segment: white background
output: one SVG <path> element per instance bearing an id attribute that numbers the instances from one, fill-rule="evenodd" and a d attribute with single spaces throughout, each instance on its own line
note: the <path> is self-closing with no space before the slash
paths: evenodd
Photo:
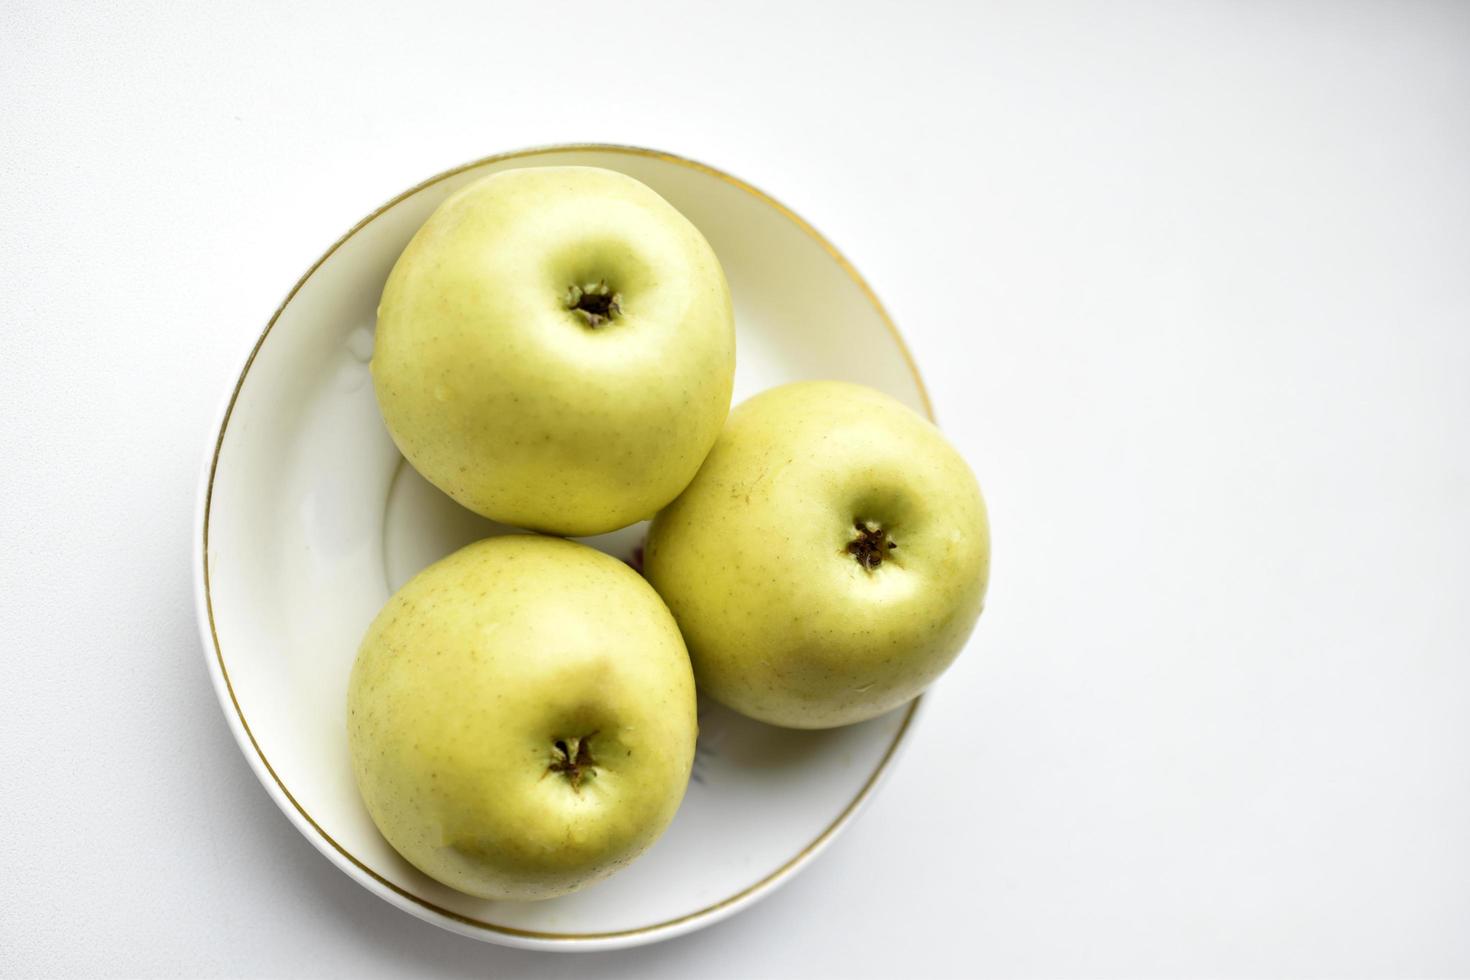
<path id="1" fill-rule="evenodd" d="M 1470 974 L 1470 3 L 801 4 L 392 4 L 73 5 L 7 0 L 0 13 L 0 974 L 703 976 Z M 645 950 L 575 957 L 504 950 L 438 931 L 373 898 L 319 856 L 267 799 L 230 738 L 209 683 L 195 628 L 189 566 L 195 483 L 213 417 L 250 344 L 292 282 L 351 223 L 408 185 L 467 159 L 535 143 L 594 140 L 651 145 L 715 163 L 777 195 L 829 235 L 873 282 L 915 350 L 944 426 L 977 468 L 991 505 L 995 544 L 992 598 L 973 645 L 939 685 L 907 753 L 872 807 L 816 864 L 762 904 L 713 929 Z"/>

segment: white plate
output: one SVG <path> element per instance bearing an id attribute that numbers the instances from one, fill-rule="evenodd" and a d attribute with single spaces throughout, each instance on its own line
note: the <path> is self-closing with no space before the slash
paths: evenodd
<path id="1" fill-rule="evenodd" d="M 875 386 L 928 415 L 927 397 L 907 351 L 877 299 L 850 264 L 810 226 L 767 195 L 716 169 L 664 153 L 618 146 L 567 146 L 498 155 L 434 177 L 377 210 L 334 244 L 291 291 L 256 343 L 225 406 L 201 483 L 196 548 L 196 602 L 207 658 L 228 723 L 263 785 L 291 821 L 324 855 L 369 890 L 414 915 L 464 935 L 504 944 L 540 948 L 609 948 L 662 940 L 711 924 L 766 895 L 827 846 L 871 794 L 912 722 L 918 702 L 862 725 L 822 733 L 769 728 L 703 703 L 694 782 L 671 828 L 647 855 L 607 881 L 578 894 L 541 903 L 492 902 L 462 895 L 432 881 L 403 861 L 378 835 L 355 791 L 345 736 L 345 685 L 360 637 L 388 594 L 424 565 L 495 529 L 430 487 L 400 459 L 380 420 L 368 374 L 377 299 L 387 273 L 411 234 L 449 193 L 487 172 L 514 167 L 581 163 L 616 169 L 646 182 L 687 215 L 709 238 L 729 275 L 738 326 L 737 401 L 771 385 L 802 378 L 840 378 Z M 591 541 L 626 558 L 642 539 L 640 526 Z"/>

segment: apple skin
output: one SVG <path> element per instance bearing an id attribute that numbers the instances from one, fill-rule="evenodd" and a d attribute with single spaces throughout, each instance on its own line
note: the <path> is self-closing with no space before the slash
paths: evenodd
<path id="1" fill-rule="evenodd" d="M 534 901 L 569 893 L 614 872 L 641 854 L 668 826 L 688 786 L 697 732 L 695 689 L 687 653 L 672 617 L 652 588 L 625 564 L 581 544 L 533 535 L 515 535 L 476 542 L 428 567 L 392 597 L 366 633 L 349 680 L 349 747 L 361 796 L 381 833 L 404 858 L 434 879 L 473 896 Z M 587 736 L 591 764 L 573 777 L 556 742 L 571 743 Z"/>
<path id="2" fill-rule="evenodd" d="M 989 524 L 980 488 L 966 463 L 931 423 L 879 391 L 841 382 L 797 382 L 763 392 L 738 406 L 693 483 L 652 524 L 645 554 L 645 573 L 674 613 L 688 646 L 701 692 L 754 719 L 792 728 L 825 728 L 861 722 L 911 700 L 945 670 L 962 649 L 982 611 L 989 570 Z M 858 521 L 873 522 L 896 543 L 873 569 L 848 550 Z"/>
<path id="3" fill-rule="evenodd" d="M 450 196 L 415 234 L 388 276 L 379 307 L 372 373 L 381 413 L 399 450 L 425 478 L 464 506 L 496 522 L 577 537 L 608 532 L 650 516 L 687 486 L 716 438 L 730 409 L 736 341 L 729 287 L 713 249 L 687 219 L 646 185 L 617 172 L 585 166 L 505 170 L 478 180 Z M 568 289 L 601 282 L 620 296 L 620 313 L 595 326 L 568 304 Z"/>

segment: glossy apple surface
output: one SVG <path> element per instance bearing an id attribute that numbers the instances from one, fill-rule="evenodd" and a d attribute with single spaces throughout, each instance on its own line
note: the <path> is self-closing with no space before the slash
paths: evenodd
<path id="1" fill-rule="evenodd" d="M 625 564 L 581 544 L 533 535 L 515 535 L 474 543 L 427 568 L 394 595 L 369 628 L 349 681 L 349 745 L 360 792 L 375 823 L 391 845 L 420 870 L 449 886 L 480 897 L 528 900 L 564 895 L 610 874 L 642 853 L 666 829 L 688 786 L 696 736 L 695 690 L 688 656 L 672 617 L 652 588 Z"/>
<path id="2" fill-rule="evenodd" d="M 840 382 L 801 382 L 765 391 L 737 407 L 692 485 L 654 519 L 646 551 L 646 574 L 673 611 L 689 648 L 701 692 L 755 719 L 796 728 L 829 728 L 875 717 L 913 698 L 943 672 L 962 649 L 981 613 L 989 574 L 989 523 L 979 487 L 968 465 L 932 424 L 883 393 Z"/>
<path id="3" fill-rule="evenodd" d="M 400 451 L 425 478 L 469 509 L 502 523 L 566 535 L 604 533 L 650 516 L 687 486 L 717 436 L 728 413 L 733 380 L 735 340 L 729 287 L 713 250 L 695 227 L 654 191 L 630 177 L 598 167 L 545 167 L 502 171 L 469 184 L 444 202 L 413 237 L 388 277 L 380 302 L 372 374 L 382 416 Z"/>

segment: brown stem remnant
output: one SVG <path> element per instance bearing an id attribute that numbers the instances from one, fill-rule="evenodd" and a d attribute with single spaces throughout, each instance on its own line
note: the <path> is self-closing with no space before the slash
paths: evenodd
<path id="1" fill-rule="evenodd" d="M 896 550 L 898 545 L 889 539 L 887 531 L 875 522 L 854 519 L 854 536 L 844 550 L 869 572 L 876 570 L 892 550 Z"/>
<path id="2" fill-rule="evenodd" d="M 598 733 L 594 732 L 577 738 L 556 740 L 554 744 L 556 750 L 546 772 L 565 774 L 573 789 L 579 791 L 583 779 L 592 777 L 595 764 L 590 752 L 590 740 Z"/>

